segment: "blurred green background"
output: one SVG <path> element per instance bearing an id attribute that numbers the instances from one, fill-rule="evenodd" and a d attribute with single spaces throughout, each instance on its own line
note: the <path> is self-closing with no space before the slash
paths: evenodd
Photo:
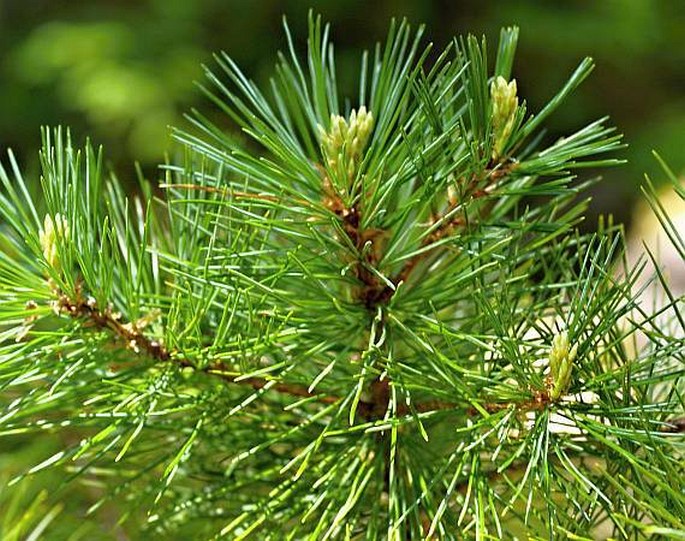
<path id="1" fill-rule="evenodd" d="M 11 146 L 28 172 L 36 172 L 40 125 L 68 124 L 79 139 L 87 135 L 105 146 L 106 154 L 122 179 L 133 179 L 137 160 L 147 176 L 154 179 L 169 147 L 168 125 L 184 124 L 183 113 L 192 107 L 211 108 L 192 81 L 202 79 L 201 63 L 212 64 L 211 52 L 225 49 L 249 76 L 266 85 L 278 50 L 286 47 L 280 19 L 285 14 L 303 49 L 308 9 L 312 7 L 332 23 L 341 83 L 348 96 L 352 94 L 361 51 L 384 39 L 391 17 L 404 17 L 427 26 L 427 38 L 443 49 L 454 35 L 470 32 L 489 36 L 493 48 L 501 26 L 515 24 L 522 28 L 515 73 L 520 95 L 528 101 L 530 111 L 539 111 L 585 55 L 593 56 L 598 64 L 595 73 L 550 121 L 549 141 L 576 129 L 601 116 L 609 115 L 631 145 L 622 154 L 629 164 L 603 173 L 605 181 L 594 188 L 593 213 L 612 213 L 627 222 L 645 171 L 661 177 L 650 150 L 657 149 L 677 173 L 685 170 L 685 0 L 520 1 L 444 0 L 333 0 L 304 2 L 291 0 L 0 0 L 0 152 Z M 29 532 L 51 528 L 55 539 L 96 539 L 123 538 L 107 514 L 97 523 L 79 522 L 80 511 L 97 498 L 97 487 L 90 487 L 49 503 L 44 490 L 58 490 L 58 478 L 47 471 L 30 483 L 6 490 L 5 481 L 65 446 L 59 438 L 25 440 L 4 438 L 0 454 L 0 539 L 25 539 Z M 20 531 L 10 528 L 23 520 Z"/>
<path id="2" fill-rule="evenodd" d="M 123 179 L 133 175 L 136 160 L 152 178 L 169 145 L 167 125 L 183 123 L 182 113 L 194 106 L 210 108 L 192 82 L 202 79 L 201 63 L 212 63 L 211 52 L 225 49 L 256 81 L 267 83 L 277 51 L 286 47 L 280 19 L 285 13 L 296 36 L 305 37 L 307 10 L 312 7 L 332 23 L 342 83 L 352 90 L 361 50 L 384 38 L 391 17 L 406 17 L 414 23 L 427 23 L 427 38 L 443 48 L 455 34 L 470 32 L 490 37 L 494 46 L 500 26 L 518 24 L 522 30 L 515 74 L 521 94 L 534 112 L 542 107 L 583 56 L 592 55 L 598 64 L 593 76 L 550 122 L 550 140 L 602 115 L 610 115 L 630 145 L 623 155 L 630 164 L 603 174 L 607 181 L 595 189 L 594 212 L 611 212 L 626 221 L 644 171 L 659 173 L 650 151 L 657 148 L 677 172 L 685 168 L 685 64 L 685 5 L 683 0 L 620 0 L 548 2 L 531 1 L 502 2 L 427 0 L 328 0 L 308 3 L 295 0 L 97 0 L 86 2 L 63 0 L 0 0 L 0 148 L 12 147 L 29 169 L 34 163 L 41 125 L 67 124 L 80 136 L 88 135 L 105 146 L 107 155 Z"/>

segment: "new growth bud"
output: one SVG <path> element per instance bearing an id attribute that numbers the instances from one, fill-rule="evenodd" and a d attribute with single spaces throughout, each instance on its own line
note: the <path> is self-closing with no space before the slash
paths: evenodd
<path id="1" fill-rule="evenodd" d="M 39 234 L 39 238 L 45 260 L 54 269 L 59 272 L 61 268 L 58 249 L 58 241 L 64 241 L 69 239 L 70 231 L 69 225 L 65 217 L 58 213 L 53 217 L 48 214 L 45 216 L 43 228 Z"/>
<path id="2" fill-rule="evenodd" d="M 513 130 L 518 105 L 517 88 L 516 79 L 509 82 L 499 75 L 491 84 L 491 97 L 493 106 L 492 113 L 492 117 L 494 140 L 492 155 L 493 159 L 497 159 L 501 156 L 505 146 Z"/>
<path id="3" fill-rule="evenodd" d="M 373 129 L 374 121 L 372 113 L 363 106 L 357 111 L 353 110 L 348 120 L 339 115 L 331 115 L 330 127 L 328 131 L 319 126 L 322 147 L 328 166 L 336 172 L 342 165 L 349 178 L 353 177 L 371 133 Z"/>
<path id="4" fill-rule="evenodd" d="M 571 349 L 566 331 L 554 336 L 549 356 L 550 375 L 551 385 L 550 398 L 557 401 L 568 389 L 570 384 L 574 359 L 577 353 L 577 343 Z"/>

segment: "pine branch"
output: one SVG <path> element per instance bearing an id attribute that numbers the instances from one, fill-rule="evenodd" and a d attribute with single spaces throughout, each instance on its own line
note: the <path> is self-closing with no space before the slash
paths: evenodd
<path id="1" fill-rule="evenodd" d="M 90 510 L 118 517 L 122 532 L 163 538 L 364 539 L 592 537 L 603 527 L 622 539 L 684 529 L 682 418 L 685 413 L 681 300 L 658 269 L 654 282 L 664 288 L 665 304 L 654 310 L 640 302 L 642 264 L 626 265 L 621 227 L 603 222 L 595 235 L 575 231 L 587 207 L 581 193 L 592 181 L 574 182 L 587 167 L 617 165 L 621 140 L 602 118 L 542 149 L 541 127 L 593 68 L 587 58 L 540 113 L 529 113 L 513 76 L 517 29 L 503 29 L 492 72 L 485 39 L 456 40 L 427 64 L 429 49 L 405 22 L 392 24 L 386 43 L 363 57 L 357 98 L 339 97 L 329 28 L 312 15 L 306 59 L 302 61 L 286 26 L 288 53 L 280 55 L 273 80 L 266 91 L 247 78 L 227 54 L 216 55 L 217 74 L 208 68 L 206 94 L 239 133 L 228 132 L 218 116 L 192 112 L 189 127 L 173 131 L 180 157 L 165 166 L 160 194 L 141 180 L 138 197 L 127 197 L 116 178 L 105 173 L 101 151 L 75 148 L 67 131 L 44 131 L 39 190 L 28 185 L 11 155 L 9 173 L 0 167 L 0 361 L 0 438 L 49 433 L 65 436 L 53 453 L 30 464 L 17 483 L 46 470 L 90 484 L 97 499 Z M 683 248 L 678 231 L 647 185 L 647 196 L 676 249 Z"/>
<path id="2" fill-rule="evenodd" d="M 126 348 L 138 354 L 142 352 L 154 361 L 164 363 L 173 363 L 182 369 L 198 370 L 210 376 L 216 376 L 228 383 L 247 386 L 255 390 L 268 389 L 296 398 L 313 398 L 324 404 L 334 404 L 340 402 L 341 398 L 310 391 L 307 387 L 272 380 L 267 378 L 249 377 L 234 372 L 225 363 L 217 362 L 206 364 L 199 368 L 192 362 L 179 356 L 177 352 L 170 352 L 158 341 L 148 338 L 143 331 L 144 324 L 123 321 L 121 314 L 113 311 L 111 305 L 101 310 L 93 297 L 85 298 L 77 289 L 76 298 L 72 299 L 56 290 L 57 299 L 51 302 L 52 309 L 59 314 L 64 314 L 75 319 L 84 320 L 99 329 L 107 329 L 123 343 Z M 358 405 L 358 411 L 363 418 L 372 421 L 383 417 L 388 407 L 389 395 L 389 381 L 385 379 L 374 381 L 371 385 L 371 400 L 367 401 L 361 400 Z M 536 393 L 532 399 L 520 402 L 483 403 L 479 408 L 469 407 L 465 411 L 468 416 L 479 416 L 483 411 L 493 413 L 513 407 L 523 412 L 540 409 L 551 401 L 547 392 L 543 390 Z M 423 413 L 441 410 L 451 410 L 460 408 L 461 404 L 436 401 L 415 404 L 416 411 Z M 397 411 L 398 416 L 408 416 L 412 411 L 405 405 L 400 405 Z"/>

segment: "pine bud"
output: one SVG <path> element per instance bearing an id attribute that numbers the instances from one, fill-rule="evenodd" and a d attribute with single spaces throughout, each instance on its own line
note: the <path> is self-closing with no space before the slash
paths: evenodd
<path id="1" fill-rule="evenodd" d="M 550 376 L 551 384 L 550 399 L 557 400 L 567 391 L 570 384 L 573 365 L 577 352 L 577 344 L 570 348 L 567 332 L 563 332 L 554 336 L 549 356 Z"/>
<path id="2" fill-rule="evenodd" d="M 58 240 L 64 241 L 69 239 L 70 233 L 69 225 L 66 218 L 57 213 L 53 218 L 48 214 L 45 216 L 43 228 L 39 234 L 39 238 L 45 260 L 54 269 L 59 272 L 61 269 L 58 250 Z"/>
<path id="3" fill-rule="evenodd" d="M 348 177 L 352 177 L 360 160 L 373 128 L 374 122 L 372 113 L 363 106 L 357 111 L 353 110 L 348 120 L 339 115 L 331 115 L 330 129 L 327 131 L 319 125 L 319 129 L 324 155 L 330 168 L 336 172 L 341 164 L 345 167 Z"/>
<path id="4" fill-rule="evenodd" d="M 494 137 L 494 142 L 492 154 L 493 159 L 497 159 L 501 156 L 505 146 L 513 130 L 518 105 L 517 88 L 516 79 L 509 82 L 499 75 L 491 84 L 491 96 L 493 107 L 492 118 Z"/>
<path id="5" fill-rule="evenodd" d="M 184 380 L 188 380 L 192 378 L 195 372 L 195 368 L 194 368 L 190 366 L 186 366 L 182 368 L 181 372 L 181 376 Z"/>

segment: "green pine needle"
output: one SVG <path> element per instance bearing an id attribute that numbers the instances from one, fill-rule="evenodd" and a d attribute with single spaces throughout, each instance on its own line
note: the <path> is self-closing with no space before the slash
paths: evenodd
<path id="1" fill-rule="evenodd" d="M 7 444 L 20 437 L 56 434 L 60 444 L 14 477 L 20 485 L 50 470 L 65 483 L 55 501 L 79 482 L 87 487 L 88 522 L 112 521 L 135 538 L 193 539 L 534 539 L 667 536 L 685 530 L 683 303 L 660 270 L 654 282 L 666 291 L 666 303 L 655 313 L 643 304 L 636 289 L 644 266 L 622 267 L 622 229 L 608 224 L 591 236 L 576 231 L 588 201 L 578 197 L 591 182 L 574 180 L 585 169 L 620 164 L 621 137 L 601 119 L 543 148 L 542 126 L 594 68 L 587 58 L 541 112 L 529 112 L 514 82 L 518 28 L 503 29 L 492 67 L 485 38 L 458 39 L 436 57 L 406 22 L 392 23 L 386 42 L 362 57 L 357 96 L 339 96 L 331 29 L 311 14 L 307 55 L 302 59 L 286 24 L 287 51 L 279 55 L 273 78 L 264 89 L 248 79 L 227 53 L 217 54 L 201 88 L 222 115 L 192 111 L 185 126 L 174 129 L 178 157 L 164 167 L 159 189 L 141 180 L 138 196 L 127 196 L 117 178 L 106 171 L 104 153 L 89 143 L 77 149 L 67 129 L 44 130 L 39 194 L 11 155 L 0 173 L 0 435 Z M 62 519 L 62 507 L 46 496 L 20 514 L 13 506 L 0 522 L 0 532 L 36 536 Z M 648 182 L 644 192 L 670 240 L 685 261 L 685 243 Z"/>

